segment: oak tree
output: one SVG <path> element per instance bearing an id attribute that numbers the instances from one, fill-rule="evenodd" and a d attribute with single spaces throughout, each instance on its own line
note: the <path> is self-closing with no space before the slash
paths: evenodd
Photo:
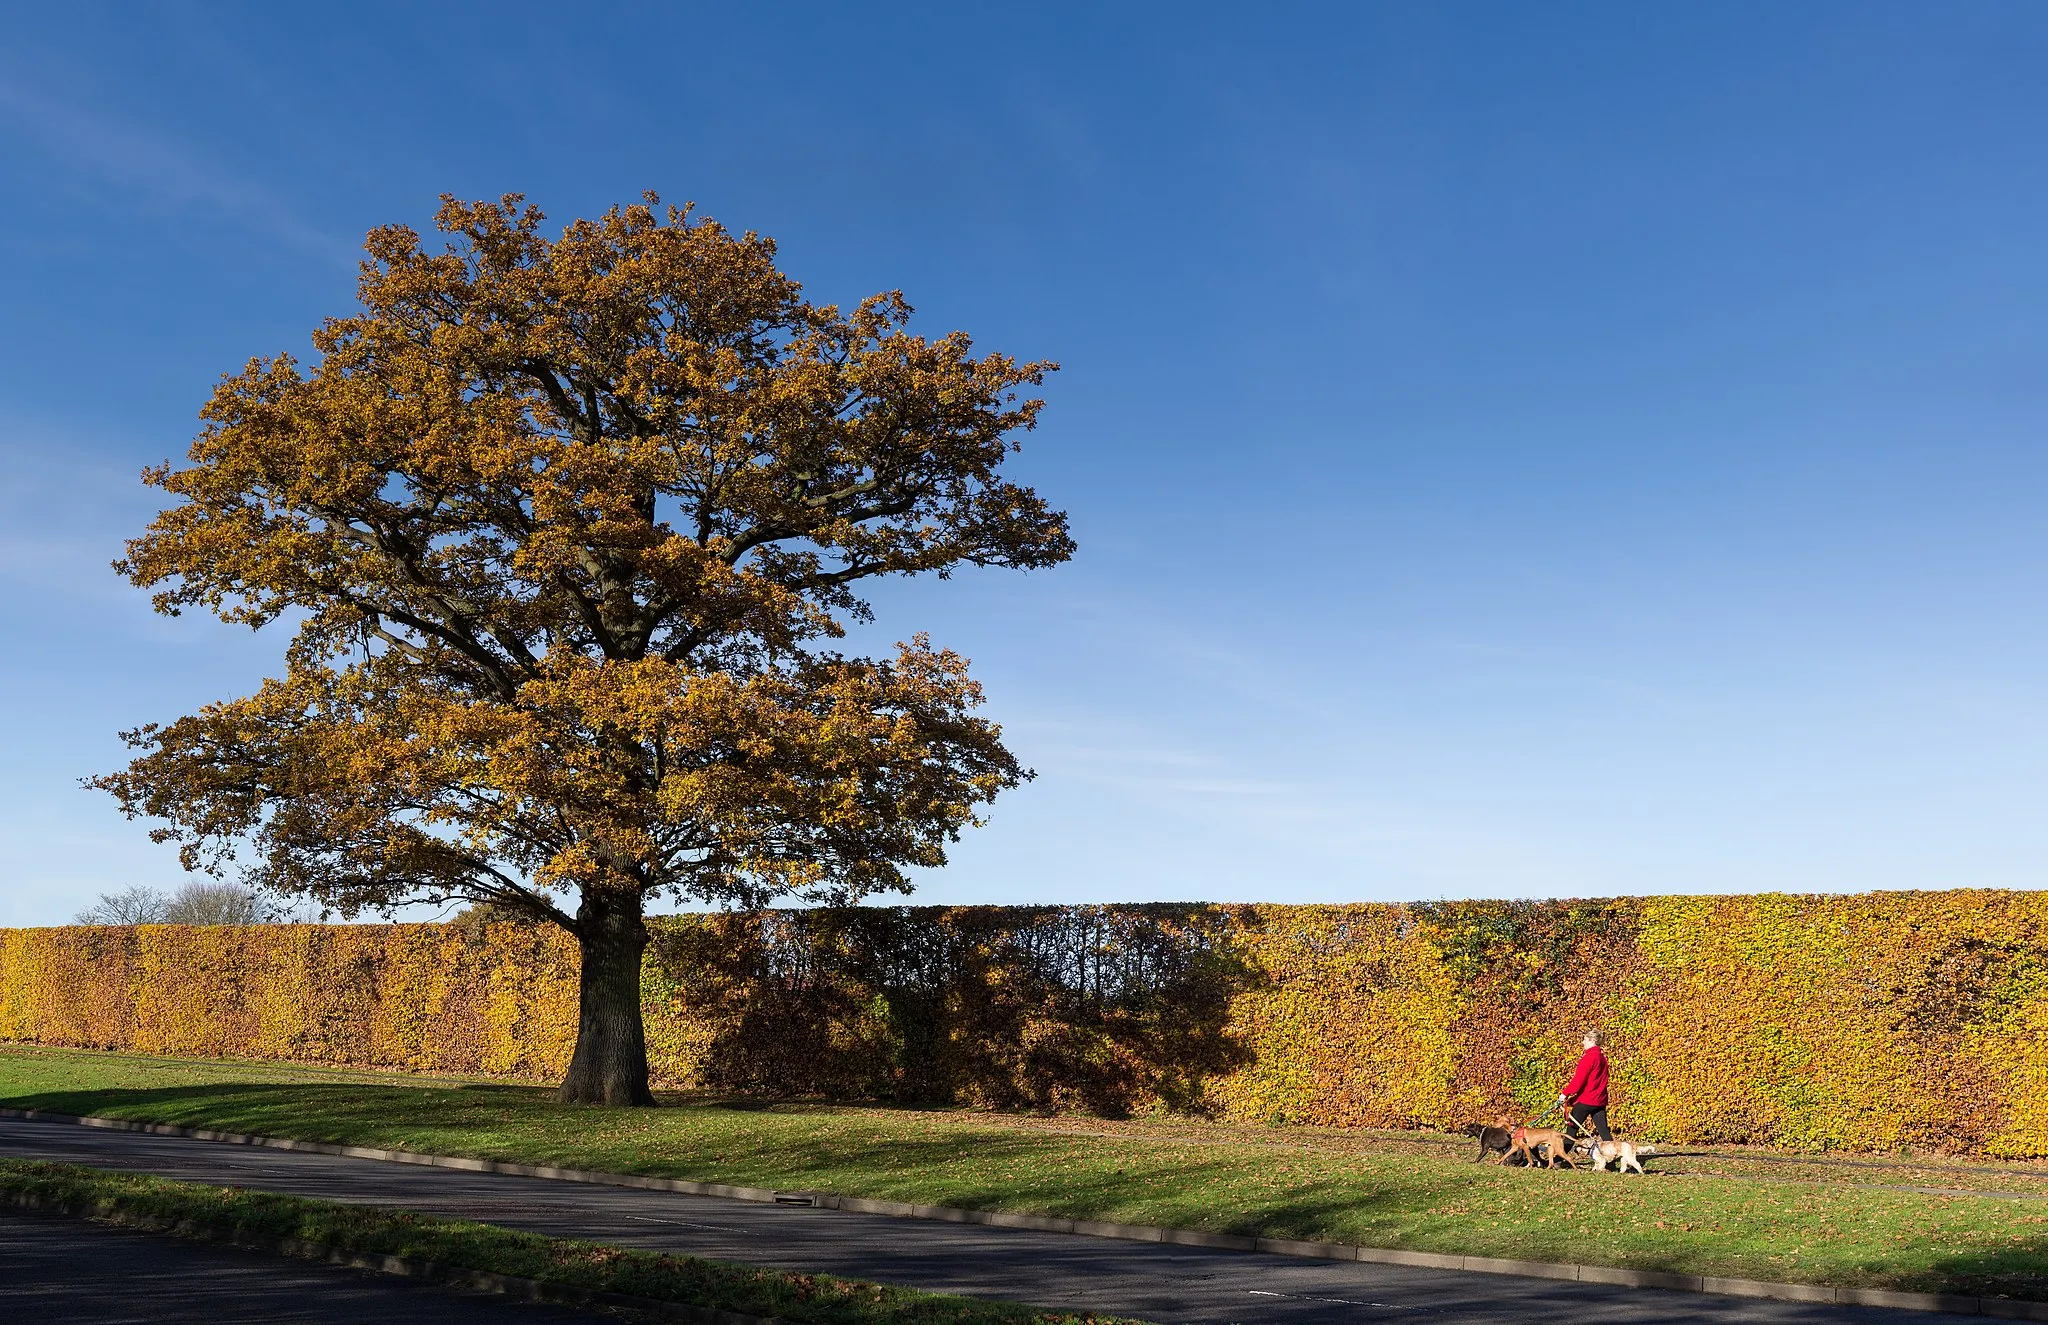
<path id="1" fill-rule="evenodd" d="M 438 248 L 402 225 L 369 234 L 354 315 L 327 320 L 313 335 L 317 359 L 259 358 L 217 385 L 185 467 L 152 468 L 144 480 L 175 498 L 115 564 L 166 613 L 201 607 L 232 623 L 292 627 L 281 675 L 247 696 L 125 734 L 137 756 L 125 770 L 91 780 L 179 845 L 186 868 L 224 873 L 345 915 L 459 898 L 515 908 L 567 929 L 581 950 L 579 1034 L 560 1100 L 651 1104 L 639 993 L 647 903 L 658 897 L 751 907 L 779 898 L 828 903 L 907 886 L 905 867 L 934 865 L 989 799 L 1029 775 L 1003 745 L 961 658 L 918 637 L 885 659 L 843 655 L 831 643 L 870 614 L 856 588 L 876 576 L 1052 566 L 1073 552 L 1065 517 L 1000 470 L 1043 403 L 1022 394 L 1056 365 L 974 353 L 967 335 L 912 335 L 901 294 L 878 294 L 847 310 L 807 302 L 764 236 L 737 233 L 653 196 L 549 235 L 517 194 L 489 203 L 442 199 Z"/>

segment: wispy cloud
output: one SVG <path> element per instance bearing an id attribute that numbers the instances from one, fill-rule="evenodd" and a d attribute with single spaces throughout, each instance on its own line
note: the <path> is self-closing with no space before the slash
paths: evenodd
<path id="1" fill-rule="evenodd" d="M 1314 789 L 1303 781 L 1259 776 L 1220 754 L 1145 742 L 1114 744 L 1065 742 L 1056 738 L 1029 741 L 1030 757 L 1040 765 L 1042 771 L 1067 781 L 1150 802 L 1208 806 L 1203 812 L 1250 813 L 1258 817 L 1290 816 L 1313 799 Z"/>
<path id="2" fill-rule="evenodd" d="M 166 134 L 34 89 L 14 70 L 0 69 L 0 129 L 34 146 L 67 167 L 160 209 L 210 216 L 324 263 L 351 265 L 357 256 L 357 245 L 308 223 L 281 197 Z"/>
<path id="3" fill-rule="evenodd" d="M 1600 871 L 1567 834 L 1517 816 L 1502 817 L 1477 804 L 1462 804 L 1317 762 L 1302 768 L 1256 752 L 1203 748 L 1104 714 L 1078 719 L 1039 715 L 1011 725 L 1048 786 L 1079 797 L 1075 816 L 1146 826 L 1151 834 L 1143 849 L 1164 858 L 1192 851 L 1192 867 L 1218 887 L 1242 889 L 1250 879 L 1297 900 L 1374 896 L 1527 895 L 1597 892 Z"/>
<path id="4" fill-rule="evenodd" d="M 1340 719 L 1344 713 L 1324 698 L 1327 667 L 1319 660 L 1305 655 L 1297 643 L 1270 640 L 1264 648 L 1232 648 L 1219 642 L 1226 628 L 1221 622 L 1190 621 L 1134 595 L 1095 595 L 1077 594 L 1041 609 L 1094 636 L 1098 646 L 1179 678 L 1209 687 L 1213 693 L 1227 695 L 1241 712 L 1246 706 L 1286 713 L 1296 718 L 1324 722 Z"/>
<path id="5" fill-rule="evenodd" d="M 139 532 L 159 504 L 156 495 L 142 485 L 135 472 L 69 445 L 50 430 L 13 420 L 0 420 L 0 457 L 9 479 L 0 492 L 0 582 L 71 598 L 136 597 L 108 566 L 121 552 L 125 538 Z"/>
<path id="6" fill-rule="evenodd" d="M 1058 760 L 1063 764 L 1100 770 L 1147 769 L 1205 770 L 1215 768 L 1219 762 L 1215 756 L 1163 746 L 1146 744 L 1112 745 L 1067 742 L 1057 739 L 1037 739 L 1030 745 L 1034 756 Z M 1026 733 L 1043 732 L 1049 727 L 1081 726 L 1077 723 L 1048 724 L 1041 722 L 1018 724 Z"/>

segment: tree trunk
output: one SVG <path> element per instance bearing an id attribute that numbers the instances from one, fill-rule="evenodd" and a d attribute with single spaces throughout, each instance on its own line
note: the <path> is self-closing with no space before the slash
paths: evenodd
<path id="1" fill-rule="evenodd" d="M 567 1075 L 554 1094 L 556 1102 L 652 1107 L 640 994 L 643 954 L 649 940 L 638 893 L 610 893 L 587 889 L 578 910 L 576 931 L 580 949 L 580 996 L 578 1037 Z"/>

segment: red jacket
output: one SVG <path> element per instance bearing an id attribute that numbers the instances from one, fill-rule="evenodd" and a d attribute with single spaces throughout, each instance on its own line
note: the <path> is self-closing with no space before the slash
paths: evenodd
<path id="1" fill-rule="evenodd" d="M 1590 1107 L 1602 1107 L 1606 1106 L 1609 1072 L 1608 1063 L 1601 1049 L 1596 1045 L 1587 1048 L 1579 1060 L 1572 1077 L 1562 1093 L 1568 1101 Z"/>

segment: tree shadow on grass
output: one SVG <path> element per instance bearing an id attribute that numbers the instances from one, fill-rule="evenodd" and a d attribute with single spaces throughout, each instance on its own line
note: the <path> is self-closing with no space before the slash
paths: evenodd
<path id="1" fill-rule="evenodd" d="M 458 1083 L 430 1086 L 373 1085 L 348 1083 L 284 1082 L 278 1083 L 203 1083 L 141 1088 L 91 1088 L 44 1091 L 9 1096 L 7 1106 L 51 1112 L 264 1133 L 264 1124 L 288 1126 L 287 1136 L 325 1140 L 303 1129 L 392 1124 L 399 1113 L 407 1124 L 471 1121 L 480 1111 L 527 1110 L 545 1102 L 545 1088 L 501 1083 Z"/>
<path id="2" fill-rule="evenodd" d="M 2001 1297 L 2037 1301 L 2048 1300 L 2048 1237 L 2036 1237 L 1995 1250 L 1951 1254 L 1938 1264 L 1924 1267 L 1871 1267 L 1874 1273 L 1882 1274 L 1906 1290 L 1968 1296 Z"/>

